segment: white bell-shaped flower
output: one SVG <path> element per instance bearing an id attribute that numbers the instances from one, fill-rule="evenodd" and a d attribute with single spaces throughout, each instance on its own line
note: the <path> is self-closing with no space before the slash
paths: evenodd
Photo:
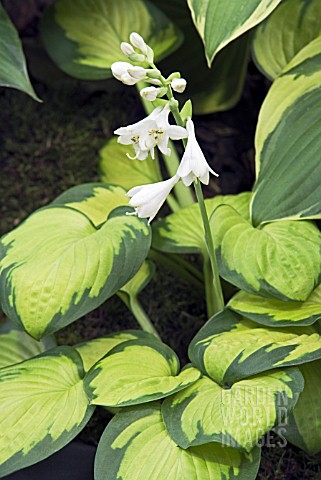
<path id="1" fill-rule="evenodd" d="M 147 78 L 146 74 L 146 70 L 142 67 L 138 66 L 134 66 L 127 62 L 116 62 L 111 65 L 111 69 L 114 77 L 123 83 L 127 85 L 133 85 L 137 83 L 142 80 L 144 80 Z"/>
<path id="2" fill-rule="evenodd" d="M 188 134 L 188 138 L 187 145 L 177 172 L 177 175 L 181 178 L 184 185 L 189 186 L 198 178 L 203 184 L 208 185 L 209 181 L 209 172 L 218 177 L 218 174 L 210 168 L 200 147 L 196 139 L 193 121 L 189 118 L 186 123 L 186 127 Z"/>
<path id="3" fill-rule="evenodd" d="M 119 135 L 118 142 L 125 145 L 133 144 L 135 152 L 135 159 L 141 160 L 145 160 L 150 152 L 152 158 L 155 158 L 155 147 L 157 146 L 164 155 L 170 155 L 170 149 L 168 143 L 169 139 L 178 140 L 187 137 L 187 132 L 185 128 L 178 126 L 169 124 L 168 119 L 170 109 L 168 103 L 163 107 L 157 107 L 149 116 L 137 123 L 124 127 L 118 128 L 114 133 Z"/>
<path id="4" fill-rule="evenodd" d="M 135 213 L 141 218 L 149 218 L 149 225 L 154 218 L 165 201 L 170 192 L 179 179 L 179 178 L 177 175 L 167 180 L 151 184 L 133 187 L 126 195 L 131 198 L 128 204 L 135 208 Z"/>

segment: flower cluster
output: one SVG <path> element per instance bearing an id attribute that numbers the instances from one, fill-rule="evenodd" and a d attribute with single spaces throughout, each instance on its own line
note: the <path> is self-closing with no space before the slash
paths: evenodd
<path id="1" fill-rule="evenodd" d="M 156 183 L 138 186 L 131 189 L 127 194 L 130 198 L 129 204 L 135 208 L 135 213 L 142 218 L 149 218 L 149 224 L 156 215 L 174 186 L 180 179 L 185 186 L 190 186 L 195 180 L 207 185 L 209 181 L 209 174 L 219 175 L 210 168 L 196 139 L 193 121 L 188 117 L 185 126 L 171 125 L 168 120 L 171 109 L 172 102 L 168 101 L 164 106 L 155 108 L 151 114 L 142 120 L 134 124 L 119 128 L 114 132 L 118 136 L 118 142 L 125 145 L 133 145 L 135 156 L 127 154 L 130 159 L 145 160 L 150 155 L 154 160 L 156 146 L 163 155 L 170 155 L 171 151 L 168 145 L 169 140 L 180 140 L 187 139 L 186 147 L 176 174 L 170 179 Z M 186 86 L 186 81 L 176 72 L 165 79 L 153 64 L 154 53 L 139 34 L 133 32 L 130 36 L 130 43 L 122 42 L 121 47 L 122 52 L 132 61 L 149 63 L 152 68 L 148 69 L 125 62 L 117 62 L 112 65 L 112 74 L 119 80 L 128 85 L 133 85 L 142 80 L 155 86 L 144 87 L 140 93 L 146 99 L 152 101 L 167 94 L 169 98 L 173 99 L 172 90 L 180 93 L 184 91 Z"/>

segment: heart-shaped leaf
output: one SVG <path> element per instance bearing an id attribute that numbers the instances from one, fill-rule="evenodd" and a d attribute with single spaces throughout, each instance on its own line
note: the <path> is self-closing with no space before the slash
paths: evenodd
<path id="1" fill-rule="evenodd" d="M 85 379 L 85 386 L 87 394 L 93 404 L 115 407 L 139 404 L 162 398 L 184 388 L 199 379 L 200 373 L 197 369 L 191 367 L 184 369 L 179 375 L 179 361 L 175 353 L 166 345 L 159 341 L 146 338 L 146 339 L 127 341 L 115 347 L 88 372 Z"/>
<path id="2" fill-rule="evenodd" d="M 210 66 L 216 54 L 228 44 L 258 24 L 271 14 L 273 10 L 277 7 L 281 0 L 229 0 L 229 2 L 222 0 L 188 0 L 188 4 L 190 8 L 195 25 L 204 43 L 206 56 L 209 66 Z"/>
<path id="3" fill-rule="evenodd" d="M 276 368 L 297 365 L 321 358 L 321 338 L 314 327 L 296 328 L 273 328 L 263 327 L 239 316 L 231 311 L 225 310 L 213 316 L 197 334 L 192 341 L 189 348 L 189 356 L 194 365 L 212 378 L 215 382 L 225 385 L 258 373 Z"/>
<path id="4" fill-rule="evenodd" d="M 146 0 L 96 0 L 90 3 L 86 0 L 59 0 L 48 9 L 42 20 L 42 34 L 45 46 L 49 54 L 59 67 L 67 73 L 78 78 L 89 79 L 103 79 L 111 77 L 111 64 L 119 60 L 128 61 L 127 57 L 121 53 L 120 46 L 121 41 L 128 42 L 129 36 L 133 31 L 138 32 L 154 50 L 156 61 L 168 55 L 180 45 L 182 38 L 178 30 L 160 10 Z"/>
<path id="5" fill-rule="evenodd" d="M 286 302 L 278 300 L 266 298 L 241 291 L 234 295 L 228 304 L 229 308 L 260 324 L 275 327 L 283 327 L 312 325 L 321 318 L 321 284 L 311 294 L 305 302 Z"/>
<path id="6" fill-rule="evenodd" d="M 287 426 L 283 434 L 288 441 L 302 449 L 309 454 L 313 455 L 321 451 L 321 415 L 320 406 L 321 384 L 321 361 L 320 360 L 300 366 L 300 370 L 304 378 L 304 389 L 300 396 L 298 401 L 292 413 L 289 417 Z"/>
<path id="7" fill-rule="evenodd" d="M 255 62 L 260 70 L 270 79 L 275 79 L 299 51 L 316 38 L 321 35 L 321 21 L 319 0 L 283 0 L 277 9 L 262 23 L 257 27 L 252 44 L 252 48 Z"/>
<path id="8" fill-rule="evenodd" d="M 305 301 L 319 282 L 320 276 L 321 254 L 321 235 L 318 229 L 312 222 L 304 221 L 285 221 L 266 224 L 261 228 L 255 228 L 230 206 L 222 205 L 215 210 L 210 219 L 220 273 L 222 277 L 246 292 L 257 294 L 270 298 L 275 298 L 279 300 Z"/>
<path id="9" fill-rule="evenodd" d="M 153 225 L 153 247 L 158 250 L 171 253 L 202 253 L 207 252 L 204 236 L 204 230 L 199 208 L 199 205 L 196 203 L 168 216 L 163 220 L 158 222 Z M 250 216 L 249 209 L 249 204 L 251 196 L 251 192 L 244 192 L 237 195 L 220 195 L 210 199 L 205 200 L 206 208 L 209 216 L 219 206 L 223 204 L 231 205 L 245 218 L 249 220 Z"/>
<path id="10" fill-rule="evenodd" d="M 273 84 L 265 99 L 260 112 L 255 138 L 257 179 L 255 184 L 251 207 L 252 211 L 252 222 L 254 226 L 278 219 L 290 219 L 321 218 L 321 185 L 319 180 L 321 173 L 320 153 L 321 149 L 321 118 L 320 114 L 321 104 L 320 88 L 321 84 L 321 37 L 318 37 L 299 52 L 287 66 Z"/>
<path id="11" fill-rule="evenodd" d="M 186 450 L 179 448 L 169 435 L 163 422 L 160 407 L 155 404 L 119 412 L 108 425 L 99 442 L 95 463 L 95 480 L 113 480 L 117 479 L 128 480 L 176 480 L 180 479 L 223 480 L 255 480 L 259 464 L 261 451 L 257 448 L 247 455 L 231 448 L 212 443 L 198 447 L 192 447 Z"/>
<path id="12" fill-rule="evenodd" d="M 96 228 L 87 216 L 74 208 L 49 206 L 36 212 L 17 228 L 2 238 L 0 245 L 0 288 L 3 310 L 12 321 L 22 327 L 32 336 L 37 339 L 50 334 L 77 319 L 100 305 L 133 277 L 147 255 L 150 243 L 150 230 L 146 222 L 134 216 L 127 216 L 121 207 L 113 211 L 106 222 L 100 228 Z"/>
<path id="13" fill-rule="evenodd" d="M 211 442 L 217 442 L 243 450 L 250 451 L 260 440 L 262 436 L 285 419 L 286 415 L 292 411 L 303 388 L 303 378 L 298 368 L 293 368 L 280 371 L 270 372 L 240 381 L 234 384 L 228 389 L 223 388 L 207 377 L 203 377 L 191 386 L 167 399 L 163 403 L 162 411 L 165 424 L 168 431 L 173 440 L 182 448 L 205 444 Z"/>
<path id="14" fill-rule="evenodd" d="M 128 190 L 135 186 L 144 184 L 155 183 L 162 180 L 160 173 L 157 159 L 152 159 L 150 155 L 146 160 L 142 161 L 136 159 L 132 159 L 127 156 L 127 153 L 131 153 L 131 147 L 127 145 L 123 145 L 118 143 L 116 138 L 112 138 L 100 151 L 100 163 L 99 163 L 101 179 L 103 182 L 117 184 Z"/>
<path id="15" fill-rule="evenodd" d="M 138 330 L 128 330 L 120 332 L 114 333 L 107 336 L 97 338 L 75 345 L 74 347 L 80 355 L 83 361 L 84 369 L 86 372 L 95 364 L 117 345 L 130 340 L 150 338 L 154 339 L 153 335 L 147 332 Z"/>
<path id="16" fill-rule="evenodd" d="M 67 190 L 55 199 L 52 203 L 52 205 L 59 206 L 66 206 L 77 210 L 85 214 L 93 223 L 97 227 L 106 221 L 111 211 L 117 207 L 128 205 L 129 198 L 126 195 L 127 192 L 121 186 L 101 183 L 88 183 L 84 184 L 78 185 Z"/>
<path id="17" fill-rule="evenodd" d="M 0 86 L 15 88 L 24 92 L 31 96 L 35 100 L 40 101 L 35 92 L 30 82 L 28 74 L 24 55 L 19 37 L 15 28 L 11 22 L 3 6 L 0 3 L 0 29 L 1 33 L 0 56 Z"/>
<path id="18" fill-rule="evenodd" d="M 1 426 L 0 437 L 0 474 L 1 478 L 15 471 L 42 460 L 55 452 L 71 441 L 82 429 L 89 419 L 94 409 L 89 404 L 82 385 L 83 369 L 81 360 L 76 351 L 68 347 L 59 347 L 30 360 L 0 370 L 0 400 L 1 404 L 0 419 Z"/>

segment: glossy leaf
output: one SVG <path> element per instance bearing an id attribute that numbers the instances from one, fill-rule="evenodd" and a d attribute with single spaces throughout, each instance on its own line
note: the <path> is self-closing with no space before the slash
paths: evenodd
<path id="1" fill-rule="evenodd" d="M 0 3 L 0 29 L 1 33 L 0 56 L 0 84 L 1 86 L 14 88 L 20 90 L 29 95 L 35 100 L 40 101 L 31 85 L 27 70 L 26 63 L 20 40 L 17 32 L 15 28 L 2 5 Z"/>
<path id="2" fill-rule="evenodd" d="M 266 97 L 260 112 L 255 139 L 257 180 L 254 189 L 251 208 L 252 214 L 252 221 L 255 226 L 277 219 L 294 219 L 317 218 L 321 217 L 321 188 L 319 180 L 321 173 L 321 165 L 319 153 L 321 149 L 321 119 L 320 115 L 321 103 L 320 87 L 321 83 L 321 36 L 301 50 L 287 66 L 273 84 Z"/>
<path id="3" fill-rule="evenodd" d="M 159 170 L 157 159 L 152 159 L 149 155 L 146 160 L 142 161 L 136 159 L 134 160 L 128 158 L 127 153 L 133 156 L 133 150 L 131 146 L 119 144 L 116 138 L 112 138 L 100 151 L 100 164 L 99 162 L 101 180 L 104 182 L 116 184 L 128 190 L 136 186 L 151 183 L 155 183 L 162 180 Z"/>
<path id="4" fill-rule="evenodd" d="M 163 220 L 153 225 L 153 247 L 158 250 L 171 253 L 200 253 L 206 251 L 203 226 L 198 204 L 196 203 L 168 216 Z M 227 204 L 233 206 L 244 218 L 249 219 L 249 204 L 251 196 L 251 192 L 244 192 L 237 195 L 219 195 L 213 198 L 205 200 L 205 203 L 209 217 L 218 205 Z"/>
<path id="5" fill-rule="evenodd" d="M 106 221 L 109 215 L 114 208 L 128 205 L 129 200 L 126 196 L 126 191 L 121 186 L 101 183 L 88 183 L 86 184 L 78 185 L 69 189 L 64 192 L 53 201 L 51 205 L 60 206 L 66 206 L 77 210 L 85 214 L 93 223 L 97 227 Z"/>
<path id="6" fill-rule="evenodd" d="M 259 465 L 260 452 L 257 448 L 250 454 L 243 454 L 235 449 L 212 443 L 198 447 L 193 447 L 186 450 L 179 448 L 166 431 L 159 405 L 149 405 L 119 412 L 108 425 L 99 443 L 95 463 L 95 480 L 113 480 L 117 479 L 128 480 L 176 480 L 181 479 L 222 480 L 255 480 Z"/>
<path id="7" fill-rule="evenodd" d="M 222 205 L 215 210 L 210 219 L 220 274 L 226 280 L 249 293 L 258 294 L 270 298 L 275 298 L 279 300 L 305 301 L 320 281 L 321 248 L 321 235 L 318 229 L 312 222 L 304 221 L 300 222 L 288 221 L 269 223 L 260 228 L 255 228 L 230 206 Z"/>
<path id="8" fill-rule="evenodd" d="M 319 285 L 311 294 L 305 302 L 286 302 L 278 300 L 266 298 L 241 291 L 234 295 L 228 304 L 229 308 L 260 324 L 275 327 L 284 327 L 310 325 L 321 319 L 321 286 Z"/>
<path id="9" fill-rule="evenodd" d="M 2 238 L 0 246 L 0 287 L 3 310 L 12 321 L 21 326 L 32 336 L 37 339 L 46 336 L 79 318 L 105 301 L 134 276 L 148 253 L 150 242 L 150 232 L 146 222 L 133 216 L 127 216 L 122 208 L 114 210 L 105 223 L 99 228 L 95 227 L 88 217 L 79 211 L 68 207 L 49 206 L 36 212 L 17 228 Z"/>
<path id="10" fill-rule="evenodd" d="M 0 326 L 0 369 L 7 366 L 16 364 L 40 354 L 48 349 L 56 346 L 54 339 L 50 337 L 39 342 L 35 340 L 24 332 L 14 327 L 9 321 Z"/>
<path id="11" fill-rule="evenodd" d="M 33 464 L 49 456 L 71 441 L 82 429 L 89 419 L 93 411 L 93 407 L 88 406 L 88 400 L 83 389 L 82 380 L 83 374 L 82 363 L 78 354 L 72 349 L 68 347 L 61 347 L 19 364 L 0 369 L 0 400 L 1 404 L 0 419 L 1 426 L 0 435 L 0 477 L 4 477 L 12 472 Z"/>
<path id="12" fill-rule="evenodd" d="M 271 14 L 273 10 L 277 7 L 281 0 L 231 0 L 227 3 L 223 0 L 188 0 L 188 4 L 190 8 L 195 25 L 204 43 L 206 56 L 209 66 L 211 64 L 216 54 L 228 44 L 258 24 Z"/>
<path id="13" fill-rule="evenodd" d="M 141 340 L 134 340 L 122 343 L 114 348 L 89 371 L 85 380 L 85 386 L 87 394 L 93 404 L 116 407 L 139 404 L 162 398 L 184 388 L 199 379 L 200 373 L 197 369 L 190 367 L 179 373 L 179 362 L 175 353 L 166 345 L 159 341 L 146 338 Z"/>
<path id="14" fill-rule="evenodd" d="M 42 26 L 42 34 L 44 42 L 49 54 L 62 70 L 75 77 L 85 79 L 102 79 L 111 77 L 111 66 L 113 62 L 129 60 L 122 53 L 120 49 L 120 43 L 124 41 L 128 42 L 130 33 L 139 32 L 148 44 L 154 49 L 156 61 L 169 54 L 177 48 L 181 41 L 181 34 L 162 12 L 146 0 L 133 0 L 129 2 L 125 0 L 59 0 L 48 9 L 43 19 Z"/>
<path id="15" fill-rule="evenodd" d="M 163 402 L 162 413 L 166 427 L 171 437 L 180 447 L 184 448 L 216 442 L 246 451 L 251 451 L 265 433 L 283 421 L 288 413 L 292 411 L 303 388 L 303 379 L 299 370 L 294 368 L 282 371 L 268 372 L 235 383 L 228 388 L 223 388 L 207 377 L 203 377 L 191 386 L 167 399 Z"/>
<path id="16" fill-rule="evenodd" d="M 197 334 L 192 341 L 189 348 L 189 356 L 194 365 L 211 377 L 215 381 L 223 385 L 229 384 L 252 375 L 277 368 L 298 365 L 321 358 L 321 338 L 314 327 L 296 328 L 273 328 L 263 327 L 239 316 L 231 311 L 226 310 L 212 317 L 202 329 Z"/>
<path id="17" fill-rule="evenodd" d="M 285 432 L 283 434 L 288 441 L 297 446 L 309 454 L 313 455 L 321 451 L 321 413 L 320 406 L 321 384 L 321 361 L 320 360 L 300 366 L 300 370 L 304 378 L 304 390 L 303 390 L 293 412 L 289 417 Z"/>
<path id="18" fill-rule="evenodd" d="M 146 332 L 138 330 L 127 330 L 115 333 L 105 336 L 97 338 L 75 345 L 74 347 L 80 355 L 83 361 L 84 369 L 86 372 L 95 364 L 117 345 L 130 340 L 149 338 L 154 339 L 154 336 Z"/>
<path id="19" fill-rule="evenodd" d="M 283 0 L 277 9 L 262 23 L 257 27 L 252 45 L 253 53 L 255 62 L 260 70 L 269 78 L 274 80 L 302 48 L 321 35 L 321 26 L 320 7 L 319 0 Z"/>

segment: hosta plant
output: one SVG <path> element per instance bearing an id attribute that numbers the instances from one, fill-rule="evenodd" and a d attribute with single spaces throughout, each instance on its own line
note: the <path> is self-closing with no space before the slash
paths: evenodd
<path id="1" fill-rule="evenodd" d="M 97 405 L 116 412 L 100 439 L 95 460 L 95 480 L 197 480 L 256 479 L 263 436 L 274 429 L 283 445 L 289 441 L 311 454 L 321 451 L 319 396 L 321 348 L 319 320 L 321 316 L 321 233 L 315 221 L 321 217 L 320 144 L 321 25 L 316 17 L 317 0 L 255 0 L 238 2 L 177 0 L 165 6 L 159 1 L 59 0 L 45 13 L 41 29 L 48 52 L 62 69 L 78 78 L 99 79 L 113 76 L 124 84 L 137 87 L 147 115 L 132 125 L 118 125 L 115 134 L 101 151 L 101 182 L 75 186 L 33 214 L 0 240 L 0 304 L 8 319 L 0 332 L 0 425 L 0 478 L 44 459 L 71 441 L 89 420 Z M 261 108 L 255 136 L 256 156 L 256 180 L 252 191 L 204 199 L 202 185 L 208 185 L 212 176 L 217 176 L 214 159 L 206 159 L 198 141 L 193 120 L 193 110 L 205 112 L 228 108 L 239 98 L 250 43 L 256 64 L 273 81 Z M 193 338 L 188 348 L 189 363 L 183 366 L 174 350 L 163 342 L 137 297 L 156 272 L 153 261 L 163 261 L 205 292 L 209 320 Z M 71 346 L 56 346 L 52 334 L 104 303 L 116 293 L 135 316 L 142 329 L 124 331 Z M 186 69 L 205 69 L 204 57 L 189 51 L 190 42 L 183 34 L 193 31 L 196 53 L 202 39 L 206 60 L 219 75 L 206 71 L 211 80 L 196 89 L 188 99 L 189 77 L 178 66 L 185 57 Z M 179 262 L 179 254 L 200 255 L 203 272 L 183 259 Z M 228 300 L 221 284 L 221 277 L 238 291 Z M 172 213 L 158 221 L 156 217 L 165 201 Z M 237 73 L 237 80 L 224 80 L 231 70 Z M 182 142 L 183 153 L 179 155 L 174 142 Z M 237 92 L 229 103 L 229 88 Z M 292 34 L 279 36 L 281 27 Z"/>

